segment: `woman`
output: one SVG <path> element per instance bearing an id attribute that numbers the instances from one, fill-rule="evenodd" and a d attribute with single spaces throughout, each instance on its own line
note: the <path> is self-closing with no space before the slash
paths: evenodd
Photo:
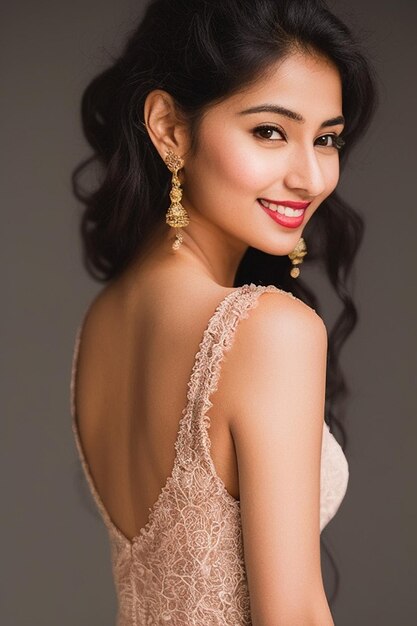
<path id="1" fill-rule="evenodd" d="M 109 533 L 119 606 L 118 626 L 157 624 L 187 625 L 326 626 L 333 624 L 323 585 L 320 563 L 320 532 L 338 510 L 347 488 L 348 466 L 342 450 L 324 420 L 325 403 L 345 390 L 336 350 L 354 325 L 356 311 L 345 285 L 361 237 L 362 219 L 335 194 L 341 163 L 369 123 L 374 109 L 375 93 L 372 72 L 349 31 L 319 0 L 154 0 L 115 64 L 92 81 L 84 93 L 82 108 L 84 132 L 95 154 L 74 172 L 75 193 L 87 206 L 81 222 L 86 264 L 92 275 L 107 284 L 88 309 L 77 337 L 71 386 L 74 435 L 87 478 Z M 314 295 L 297 278 L 303 258 L 320 260 L 345 307 L 329 343 Z M 95 192 L 81 191 L 79 173 L 96 160 L 104 173 Z"/>

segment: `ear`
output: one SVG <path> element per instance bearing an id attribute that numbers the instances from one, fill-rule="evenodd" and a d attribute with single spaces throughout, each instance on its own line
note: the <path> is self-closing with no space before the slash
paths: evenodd
<path id="1" fill-rule="evenodd" d="M 165 160 L 166 154 L 169 149 L 176 153 L 178 156 L 182 156 L 188 151 L 188 134 L 184 120 L 181 120 L 176 106 L 174 100 L 171 95 L 162 90 L 154 90 L 148 94 L 145 101 L 144 108 L 144 120 L 149 135 L 152 142 L 163 160 Z"/>

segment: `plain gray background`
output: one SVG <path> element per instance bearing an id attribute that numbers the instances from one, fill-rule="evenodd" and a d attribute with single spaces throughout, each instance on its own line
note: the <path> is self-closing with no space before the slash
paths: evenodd
<path id="1" fill-rule="evenodd" d="M 0 622 L 6 626 L 109 626 L 114 624 L 115 601 L 106 531 L 94 509 L 83 482 L 70 427 L 69 384 L 73 342 L 82 313 L 101 285 L 92 281 L 82 269 L 78 223 L 81 209 L 71 195 L 69 178 L 73 166 L 90 153 L 80 132 L 79 105 L 82 90 L 90 79 L 109 62 L 109 53 L 116 52 L 142 9 L 140 0 L 86 0 L 25 2 L 10 2 L 1 9 L 1 169 L 2 210 L 1 247 L 2 338 L 1 501 L 2 572 Z M 355 296 L 360 316 L 359 324 L 342 351 L 342 362 L 352 393 L 348 401 L 346 427 L 351 441 L 347 453 L 350 469 L 349 489 L 338 513 L 324 531 L 341 573 L 341 589 L 333 612 L 336 626 L 411 626 L 417 623 L 416 474 L 417 470 L 415 385 L 416 379 L 416 158 L 416 42 L 417 4 L 411 0 L 380 2 L 376 0 L 340 0 L 330 5 L 361 33 L 378 72 L 381 89 L 381 106 L 370 133 L 354 155 L 340 185 L 345 195 L 365 217 L 367 229 L 355 271 Z"/>

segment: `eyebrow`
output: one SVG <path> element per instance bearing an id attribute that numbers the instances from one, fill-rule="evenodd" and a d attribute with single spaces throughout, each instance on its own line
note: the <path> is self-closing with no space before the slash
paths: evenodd
<path id="1" fill-rule="evenodd" d="M 300 114 L 279 105 L 264 104 L 240 111 L 238 115 L 245 115 L 265 112 L 269 113 L 273 113 L 284 116 L 294 121 L 304 123 L 305 119 Z M 321 123 L 320 128 L 338 125 L 341 124 L 345 124 L 345 118 L 341 115 L 327 120 Z"/>

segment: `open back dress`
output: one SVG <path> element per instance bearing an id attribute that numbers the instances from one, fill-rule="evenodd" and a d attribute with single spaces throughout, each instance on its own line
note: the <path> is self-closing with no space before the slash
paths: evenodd
<path id="1" fill-rule="evenodd" d="M 204 331 L 189 379 L 186 405 L 179 420 L 173 469 L 150 512 L 148 522 L 133 539 L 128 539 L 112 521 L 97 490 L 82 447 L 76 418 L 75 399 L 75 379 L 82 323 L 76 335 L 71 378 L 71 404 L 72 426 L 79 457 L 91 492 L 109 534 L 113 574 L 118 600 L 117 626 L 247 626 L 251 624 L 249 595 L 246 576 L 239 501 L 230 494 L 217 474 L 210 454 L 209 419 L 207 413 L 212 405 L 210 399 L 218 384 L 223 356 L 231 347 L 235 331 L 240 320 L 248 316 L 263 292 L 278 291 L 295 298 L 290 292 L 283 291 L 272 285 L 264 286 L 251 283 L 237 288 L 221 300 Z M 348 464 L 342 449 L 323 420 L 320 490 L 320 532 L 336 513 L 344 497 L 348 482 Z"/>

